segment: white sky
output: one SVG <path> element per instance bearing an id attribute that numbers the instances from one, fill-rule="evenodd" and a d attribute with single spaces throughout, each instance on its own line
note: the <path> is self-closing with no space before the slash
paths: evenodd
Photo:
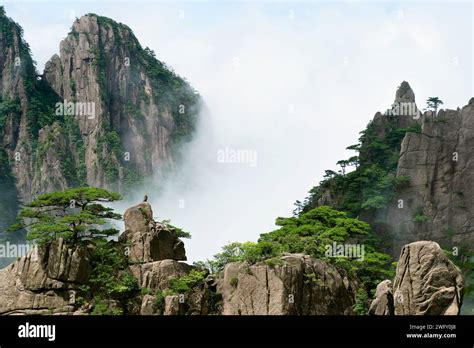
<path id="1" fill-rule="evenodd" d="M 344 148 L 357 142 L 359 134 L 377 111 L 383 111 L 392 103 L 396 88 L 402 80 L 408 80 L 415 92 L 419 108 L 429 96 L 439 96 L 448 108 L 463 107 L 473 95 L 473 17 L 472 2 L 378 2 L 356 1 L 331 3 L 327 2 L 119 2 L 7 2 L 5 6 L 7 14 L 22 25 L 40 71 L 51 56 L 58 51 L 59 42 L 67 34 L 74 18 L 90 12 L 110 17 L 129 26 L 143 45 L 154 49 L 158 58 L 171 66 L 200 92 L 208 107 L 198 138 L 191 148 L 186 165 L 162 193 L 148 192 L 157 217 L 171 219 L 173 223 L 191 232 L 194 238 L 186 243 L 188 258 L 192 261 L 210 257 L 229 241 L 257 240 L 259 234 L 273 229 L 275 217 L 289 215 L 294 201 L 305 197 L 308 190 L 320 181 L 325 169 L 334 169 L 337 161 L 352 155 Z M 226 148 L 257 151 L 257 166 L 217 163 L 217 152 Z M 179 206 L 179 200 L 184 200 L 184 208 Z"/>

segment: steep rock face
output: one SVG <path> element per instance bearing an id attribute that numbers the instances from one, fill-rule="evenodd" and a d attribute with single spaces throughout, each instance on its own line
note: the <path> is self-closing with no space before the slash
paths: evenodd
<path id="1" fill-rule="evenodd" d="M 55 101 L 54 93 L 37 78 L 34 66 L 27 43 L 23 41 L 21 27 L 6 16 L 3 7 L 0 7 L 0 189 L 2 196 L 0 203 L 0 234 L 14 221 L 18 207 L 18 201 L 29 201 L 34 193 L 50 188 L 59 189 L 63 188 L 64 176 L 51 169 L 55 177 L 50 176 L 44 181 L 46 175 L 43 169 L 38 164 L 38 158 L 45 153 L 40 153 L 40 149 L 44 149 L 44 143 L 48 136 L 49 131 L 45 129 L 42 137 L 38 139 L 38 129 L 52 122 L 48 112 L 54 113 L 52 108 L 48 108 L 47 104 Z M 63 152 L 50 153 L 47 163 L 57 167 L 59 156 L 71 155 L 64 144 L 60 148 Z M 53 142 L 57 140 L 62 143 L 64 137 L 60 136 L 52 138 Z M 21 240 L 21 236 L 11 237 L 10 241 L 14 242 Z M 0 267 L 4 265 L 2 260 Z"/>
<path id="2" fill-rule="evenodd" d="M 130 29 L 105 17 L 89 14 L 75 21 L 69 34 L 60 44 L 60 54 L 55 56 L 46 64 L 45 77 L 54 89 L 64 100 L 85 103 L 93 108 L 93 112 L 83 115 L 76 115 L 84 142 L 87 173 L 87 182 L 91 185 L 121 190 L 137 178 L 150 176 L 159 173 L 162 168 L 173 168 L 175 159 L 174 146 L 184 137 L 188 137 L 193 129 L 199 98 L 187 83 L 171 71 L 162 63 L 155 59 L 152 51 L 142 48 Z"/>
<path id="3" fill-rule="evenodd" d="M 352 314 L 357 284 L 333 266 L 322 261 L 300 254 L 288 254 L 281 257 L 281 264 L 270 266 L 264 263 L 249 265 L 245 262 L 228 264 L 225 268 L 222 277 L 217 280 L 217 291 L 223 295 L 223 314 L 229 315 L 333 315 Z"/>
<path id="4" fill-rule="evenodd" d="M 13 203 L 18 200 L 26 202 L 31 200 L 36 194 L 46 192 L 50 190 L 60 190 L 78 183 L 76 175 L 78 159 L 77 146 L 80 140 L 75 138 L 73 120 L 65 121 L 63 117 L 54 114 L 54 105 L 60 98 L 44 80 L 37 76 L 34 64 L 30 54 L 28 45 L 22 38 L 23 33 L 20 26 L 7 17 L 3 13 L 0 17 L 0 68 L 1 72 L 0 91 L 0 141 L 2 145 L 0 160 L 3 170 L 0 179 L 0 185 L 4 186 L 10 184 L 14 188 L 8 188 L 7 192 L 14 191 L 12 198 L 8 200 Z"/>
<path id="5" fill-rule="evenodd" d="M 379 284 L 377 288 L 376 297 L 372 303 L 370 313 L 380 315 L 389 315 L 393 313 L 397 315 L 456 315 L 460 313 L 463 296 L 464 282 L 461 272 L 445 255 L 437 243 L 429 241 L 419 241 L 403 247 L 397 267 L 395 279 L 393 285 L 393 296 L 391 296 L 392 290 L 389 285 L 391 281 L 387 280 Z"/>
<path id="6" fill-rule="evenodd" d="M 67 314 L 75 311 L 75 297 L 79 286 L 87 281 L 90 273 L 89 258 L 90 252 L 87 248 L 81 247 L 72 248 L 65 244 L 63 239 L 58 239 L 49 245 L 42 247 L 36 247 L 26 256 L 0 271 L 0 314 Z"/>
<path id="7" fill-rule="evenodd" d="M 397 200 L 402 199 L 404 203 L 403 209 L 398 208 L 397 202 L 393 202 L 388 208 L 379 215 L 384 217 L 391 228 L 390 236 L 394 239 L 392 245 L 395 250 L 405 243 L 423 239 L 429 239 L 434 240 L 447 247 L 458 246 L 467 246 L 472 250 L 474 243 L 474 193 L 472 189 L 474 182 L 474 165 L 472 159 L 472 149 L 474 145 L 474 101 L 470 101 L 469 105 L 457 110 L 441 110 L 436 116 L 425 113 L 421 119 L 422 123 L 422 133 L 407 133 L 402 143 L 396 176 L 410 176 L 410 183 L 397 194 Z"/>

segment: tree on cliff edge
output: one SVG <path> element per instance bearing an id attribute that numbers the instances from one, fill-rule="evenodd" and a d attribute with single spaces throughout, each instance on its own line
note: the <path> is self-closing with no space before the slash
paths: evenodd
<path id="1" fill-rule="evenodd" d="M 437 97 L 431 97 L 427 99 L 427 107 L 432 109 L 434 112 L 435 117 L 437 114 L 438 107 L 443 104 L 443 101 L 441 100 Z"/>
<path id="2" fill-rule="evenodd" d="M 122 218 L 120 214 L 114 213 L 112 208 L 105 207 L 101 203 L 113 202 L 122 198 L 119 194 L 95 187 L 81 187 L 41 195 L 23 208 L 17 217 L 17 223 L 10 227 L 10 232 L 22 229 L 27 229 L 27 239 L 42 244 L 61 237 L 73 243 L 86 239 L 104 238 L 119 233 L 117 229 L 104 227 L 109 220 L 118 220 Z"/>

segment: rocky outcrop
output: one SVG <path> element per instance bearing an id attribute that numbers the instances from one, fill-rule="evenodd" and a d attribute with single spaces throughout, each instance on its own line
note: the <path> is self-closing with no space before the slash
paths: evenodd
<path id="1" fill-rule="evenodd" d="M 125 214 L 125 225 L 127 229 L 120 237 L 120 242 L 113 244 L 121 250 L 128 248 L 128 270 L 135 278 L 140 289 L 145 289 L 150 293 L 141 296 L 138 292 L 130 302 L 130 314 L 208 314 L 210 287 L 204 282 L 198 284 L 176 301 L 176 294 L 162 292 L 171 288 L 173 279 L 177 279 L 190 273 L 196 267 L 177 261 L 185 259 L 184 243 L 177 238 L 175 229 L 154 221 L 151 206 L 144 202 L 127 210 Z M 0 314 L 89 314 L 93 308 L 94 298 L 89 298 L 81 289 L 82 285 L 88 285 L 91 272 L 91 260 L 94 250 L 93 244 L 83 243 L 83 246 L 71 247 L 61 238 L 40 247 L 36 246 L 24 257 L 0 271 Z M 119 303 L 111 299 L 101 299 L 101 302 L 111 310 L 119 308 Z M 88 304 L 76 303 L 76 297 L 88 298 Z M 157 296 L 164 293 L 161 305 Z M 133 304 L 138 301 L 140 305 L 134 308 Z"/>
<path id="2" fill-rule="evenodd" d="M 151 293 L 142 296 L 139 314 L 148 315 L 209 314 L 209 288 L 205 282 L 198 284 L 184 294 L 169 293 L 173 281 L 190 273 L 195 267 L 179 261 L 186 260 L 184 244 L 177 236 L 175 229 L 168 225 L 154 221 L 151 205 L 145 201 L 126 210 L 124 217 L 126 231 L 119 238 L 120 243 L 126 246 L 126 251 L 130 264 L 129 269 L 138 282 L 140 288 L 145 289 Z"/>
<path id="3" fill-rule="evenodd" d="M 325 262 L 300 254 L 286 254 L 271 264 L 261 263 L 250 265 L 245 262 L 231 263 L 226 265 L 221 278 L 217 279 L 217 291 L 222 294 L 223 302 L 223 314 L 228 315 L 333 315 L 352 314 L 357 283 L 335 267 Z"/>
<path id="4" fill-rule="evenodd" d="M 402 250 L 397 267 L 395 279 L 393 283 L 393 298 L 391 294 L 390 281 L 386 280 L 377 287 L 376 297 L 371 306 L 370 314 L 387 315 L 392 314 L 392 307 L 395 315 L 458 315 L 462 304 L 464 285 L 463 276 L 457 267 L 445 256 L 443 251 L 437 243 L 429 241 L 419 241 L 405 246 Z"/>
<path id="5" fill-rule="evenodd" d="M 90 271 L 89 259 L 90 251 L 87 247 L 79 247 L 71 248 L 61 238 L 46 246 L 40 247 L 34 247 L 28 255 L 0 271 L 0 314 L 65 314 L 72 313 L 76 310 L 75 299 L 79 286 L 87 282 Z"/>
<path id="6" fill-rule="evenodd" d="M 135 263 L 146 263 L 168 259 L 181 261 L 186 259 L 184 244 L 177 236 L 176 230 L 161 223 L 154 221 L 152 209 L 149 203 L 144 202 L 127 210 L 124 215 L 125 226 L 126 230 L 120 237 L 120 241 L 127 245 L 127 252 L 130 262 Z"/>

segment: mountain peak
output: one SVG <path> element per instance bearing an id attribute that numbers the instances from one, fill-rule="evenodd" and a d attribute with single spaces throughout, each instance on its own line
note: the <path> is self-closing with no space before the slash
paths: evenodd
<path id="1" fill-rule="evenodd" d="M 407 81 L 403 81 L 398 88 L 396 92 L 395 101 L 395 103 L 402 102 L 415 102 L 415 95 L 412 89 Z"/>

